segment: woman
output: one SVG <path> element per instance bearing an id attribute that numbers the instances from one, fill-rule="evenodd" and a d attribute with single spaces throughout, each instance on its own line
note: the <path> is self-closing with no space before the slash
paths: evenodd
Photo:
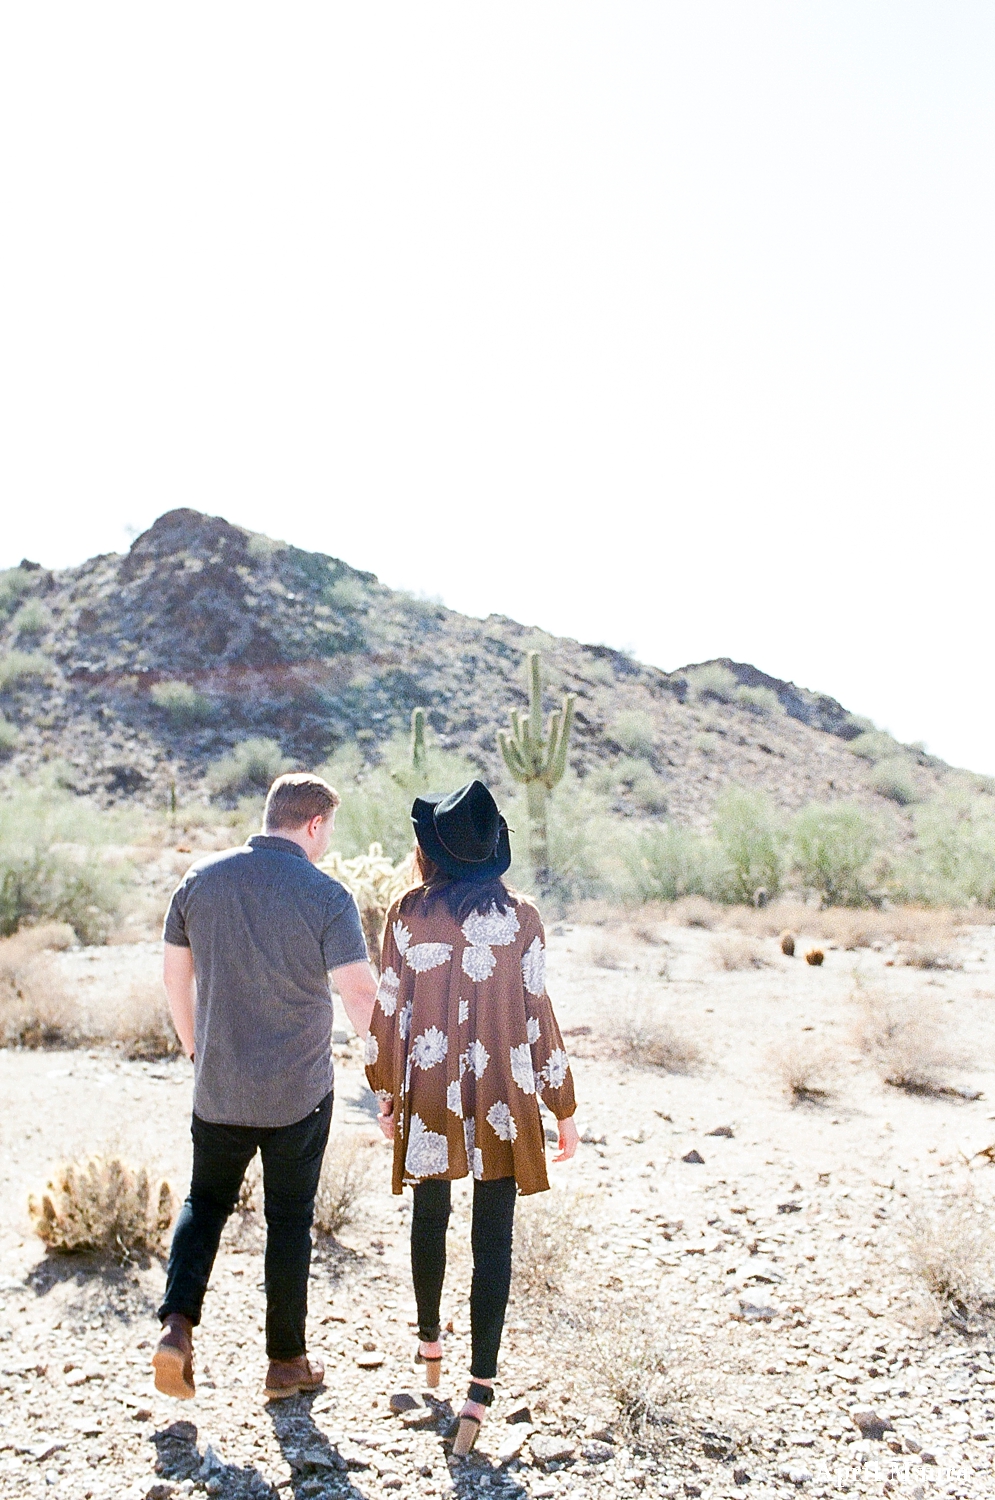
<path id="1" fill-rule="evenodd" d="M 577 1144 L 573 1081 L 544 982 L 544 932 L 536 908 L 508 890 L 502 878 L 511 861 L 507 826 L 486 786 L 476 780 L 446 796 L 417 798 L 412 808 L 420 881 L 388 913 L 382 956 L 380 985 L 366 1053 L 368 1079 L 380 1102 L 380 1127 L 393 1144 L 393 1192 L 413 1185 L 412 1267 L 419 1322 L 417 1362 L 426 1365 L 427 1384 L 437 1387 L 441 1369 L 440 1314 L 452 1180 L 473 1174 L 471 1325 L 472 1354 L 468 1398 L 455 1425 L 453 1453 L 462 1457 L 471 1449 L 490 1403 L 509 1288 L 515 1196 L 548 1190 L 540 1096 L 559 1122 L 559 1162 L 573 1157 Z"/>

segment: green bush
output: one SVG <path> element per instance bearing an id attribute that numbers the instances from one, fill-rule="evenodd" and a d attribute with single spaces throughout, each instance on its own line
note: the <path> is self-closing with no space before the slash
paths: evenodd
<path id="1" fill-rule="evenodd" d="M 849 749 L 855 754 L 872 762 L 893 757 L 902 750 L 893 736 L 884 731 L 872 729 L 859 734 L 856 738 L 846 742 Z"/>
<path id="2" fill-rule="evenodd" d="M 715 899 L 725 887 L 725 868 L 721 851 L 713 844 L 696 833 L 669 824 L 643 829 L 624 852 L 632 892 L 640 901 L 672 901 L 686 895 L 700 895 Z"/>
<path id="3" fill-rule="evenodd" d="M 162 681 L 153 685 L 150 691 L 150 698 L 157 708 L 163 711 L 169 722 L 176 727 L 186 727 L 207 723 L 213 716 L 213 706 L 210 700 L 186 681 Z"/>
<path id="4" fill-rule="evenodd" d="M 906 899 L 930 904 L 965 905 L 974 902 L 990 907 L 995 906 L 995 797 L 973 794 L 964 787 L 953 787 L 913 812 L 914 848 L 900 860 L 895 879 L 897 893 Z"/>
<path id="5" fill-rule="evenodd" d="M 31 570 L 18 567 L 0 571 L 0 620 L 8 619 L 14 612 L 24 594 L 29 591 L 37 580 L 38 574 Z"/>
<path id="6" fill-rule="evenodd" d="M 281 747 L 277 741 L 270 738 L 259 737 L 247 739 L 236 745 L 230 754 L 215 761 L 208 769 L 208 786 L 214 795 L 231 797 L 267 790 L 275 778 L 292 767 L 292 763 L 284 758 Z"/>
<path id="7" fill-rule="evenodd" d="M 733 672 L 717 663 L 710 663 L 691 669 L 687 674 L 690 696 L 699 702 L 709 698 L 728 703 L 734 701 L 738 687 L 738 680 Z"/>
<path id="8" fill-rule="evenodd" d="M 875 792 L 903 806 L 920 801 L 921 796 L 909 762 L 902 756 L 893 756 L 876 762 L 869 775 L 868 783 Z"/>
<path id="9" fill-rule="evenodd" d="M 45 656 L 38 652 L 26 652 L 14 649 L 0 659 L 0 690 L 15 686 L 30 678 L 48 675 L 51 664 Z"/>
<path id="10" fill-rule="evenodd" d="M 13 752 L 18 742 L 19 736 L 18 729 L 0 714 L 0 757 L 5 757 Z"/>
<path id="11" fill-rule="evenodd" d="M 713 819 L 713 826 L 718 843 L 727 860 L 729 893 L 734 901 L 752 902 L 756 891 L 763 887 L 771 897 L 780 891 L 782 882 L 784 837 L 776 809 L 762 792 L 730 787 L 719 796 Z"/>
<path id="12" fill-rule="evenodd" d="M 615 720 L 611 730 L 612 737 L 628 755 L 640 757 L 651 757 L 655 748 L 655 724 L 650 714 L 640 710 L 633 710 L 620 713 Z"/>
<path id="13" fill-rule="evenodd" d="M 121 902 L 128 873 L 122 862 L 109 862 L 98 846 L 122 835 L 122 822 L 111 814 L 100 813 L 88 803 L 46 786 L 17 789 L 0 802 L 0 935 L 11 935 L 21 924 L 52 920 L 70 923 L 83 943 L 103 942 Z"/>
<path id="14" fill-rule="evenodd" d="M 343 574 L 328 584 L 323 591 L 322 596 L 324 602 L 336 610 L 356 611 L 362 609 L 368 601 L 368 593 L 361 580 L 348 574 Z"/>
<path id="15" fill-rule="evenodd" d="M 45 631 L 50 622 L 50 616 L 48 611 L 39 599 L 34 598 L 28 600 L 18 612 L 13 622 L 13 630 L 19 638 L 37 637 Z"/>
<path id="16" fill-rule="evenodd" d="M 833 804 L 812 804 L 802 809 L 795 817 L 791 826 L 791 844 L 794 866 L 804 886 L 819 893 L 827 905 L 861 905 L 866 899 L 868 866 L 879 845 L 879 835 L 874 823 L 862 809 L 854 805 L 840 802 Z"/>
<path id="17" fill-rule="evenodd" d="M 626 822 L 611 813 L 611 800 L 569 769 L 550 797 L 548 808 L 548 850 L 552 876 L 550 894 L 562 901 L 617 895 L 626 884 L 625 851 L 632 836 Z M 535 890 L 535 878 L 528 859 L 527 813 L 524 789 L 517 789 L 512 799 L 497 797 L 512 830 L 513 863 L 509 879 L 518 889 Z"/>
<path id="18" fill-rule="evenodd" d="M 786 711 L 775 690 L 762 686 L 752 686 L 744 684 L 737 687 L 735 694 L 736 702 L 750 711 L 766 717 L 775 717 L 783 715 Z"/>

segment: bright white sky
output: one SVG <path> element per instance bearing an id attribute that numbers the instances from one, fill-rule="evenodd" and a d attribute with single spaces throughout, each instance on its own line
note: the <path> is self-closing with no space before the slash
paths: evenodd
<path id="1" fill-rule="evenodd" d="M 165 509 L 187 504 L 345 560 L 474 615 L 498 611 L 561 633 L 622 646 L 665 668 L 725 654 L 823 691 L 955 762 L 995 773 L 991 672 L 993 545 L 995 9 L 988 0 L 784 0 L 652 0 L 253 4 L 72 2 L 5 6 L 0 24 L 0 417 L 1 563 L 67 564 L 126 543 Z"/>

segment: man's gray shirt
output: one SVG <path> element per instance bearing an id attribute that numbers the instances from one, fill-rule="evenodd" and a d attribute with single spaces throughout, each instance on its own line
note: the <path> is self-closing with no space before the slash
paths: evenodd
<path id="1" fill-rule="evenodd" d="M 296 842 L 276 836 L 255 835 L 244 846 L 204 858 L 193 865 L 173 894 L 164 927 L 165 943 L 192 948 L 196 981 L 194 1113 L 208 1122 L 276 1128 L 298 1122 L 315 1109 L 332 1088 L 331 1036 L 333 1011 L 327 971 L 368 958 L 357 906 L 350 892 L 313 866 Z"/>

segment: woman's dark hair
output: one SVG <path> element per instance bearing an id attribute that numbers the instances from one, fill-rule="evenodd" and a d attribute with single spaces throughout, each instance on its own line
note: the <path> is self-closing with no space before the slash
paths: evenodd
<path id="1" fill-rule="evenodd" d="M 415 847 L 415 888 L 421 888 L 429 900 L 442 899 L 454 918 L 460 926 L 471 913 L 487 914 L 493 907 L 503 914 L 511 907 L 512 899 L 504 880 L 499 876 L 485 881 L 455 880 L 448 877 L 422 849 L 419 844 Z"/>

